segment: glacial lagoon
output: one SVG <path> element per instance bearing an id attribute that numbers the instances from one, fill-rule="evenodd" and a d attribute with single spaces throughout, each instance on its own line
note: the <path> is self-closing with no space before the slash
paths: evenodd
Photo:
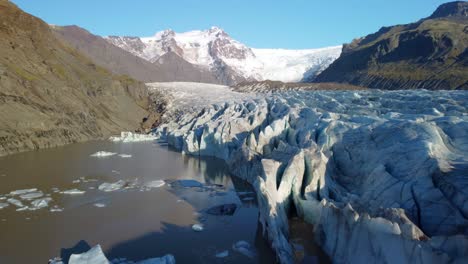
<path id="1" fill-rule="evenodd" d="M 72 252 L 81 253 L 99 243 L 109 259 L 124 258 L 135 261 L 170 254 L 174 255 L 178 263 L 196 262 L 215 263 L 221 261 L 251 263 L 270 263 L 275 259 L 259 229 L 255 195 L 247 184 L 230 176 L 223 161 L 211 158 L 200 159 L 183 155 L 153 142 L 129 143 L 116 143 L 105 141 L 94 141 L 57 148 L 17 154 L 0 158 L 0 203 L 8 205 L 0 211 L 0 263 L 46 263 L 51 258 L 61 256 L 66 259 Z M 224 204 L 236 204 L 236 211 L 231 215 L 216 215 L 205 213 L 208 208 Z M 252 259 L 233 250 L 233 244 L 239 241 L 247 241 L 256 253 Z M 104 191 L 100 187 L 105 183 L 114 184 L 120 182 L 126 183 L 120 188 Z M 176 180 L 192 180 L 201 186 L 180 186 Z M 99 151 L 105 151 L 117 154 L 105 157 L 90 156 Z M 32 202 L 39 199 L 47 200 L 46 206 L 33 207 Z M 203 231 L 195 232 L 191 227 L 195 224 L 203 225 Z M 227 250 L 229 255 L 222 258 L 215 256 Z M 12 199 L 19 201 L 22 206 L 11 204 Z"/>

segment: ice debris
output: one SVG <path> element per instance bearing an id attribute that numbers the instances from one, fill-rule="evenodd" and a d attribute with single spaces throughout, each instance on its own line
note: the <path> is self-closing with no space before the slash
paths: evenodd
<path id="1" fill-rule="evenodd" d="M 239 241 L 235 243 L 234 243 L 233 247 L 232 247 L 234 251 L 238 252 L 250 258 L 254 258 L 256 256 L 256 252 L 255 250 L 248 242 L 244 241 Z"/>
<path id="2" fill-rule="evenodd" d="M 204 229 L 203 225 L 199 224 L 195 224 L 193 225 L 192 226 L 192 230 L 198 232 L 200 232 L 204 230 Z"/>
<path id="3" fill-rule="evenodd" d="M 62 194 L 73 195 L 81 195 L 85 193 L 85 191 L 81 190 L 75 188 L 75 189 L 66 190 L 61 192 Z"/>
<path id="4" fill-rule="evenodd" d="M 107 157 L 116 155 L 118 153 L 103 151 L 99 151 L 95 153 L 89 156 L 93 157 Z"/>
<path id="5" fill-rule="evenodd" d="M 215 254 L 215 257 L 220 258 L 224 258 L 229 256 L 229 252 L 230 251 L 226 250 Z"/>
<path id="6" fill-rule="evenodd" d="M 151 181 L 144 184 L 145 187 L 152 188 L 157 188 L 161 187 L 165 185 L 165 181 L 161 180 L 153 180 L 155 181 Z"/>
<path id="7" fill-rule="evenodd" d="M 175 264 L 176 262 L 175 257 L 170 254 L 157 258 L 150 258 L 145 260 L 139 261 L 130 261 L 124 258 L 120 258 L 116 259 L 111 262 L 104 254 L 100 245 L 97 245 L 92 248 L 86 252 L 79 254 L 71 254 L 68 264 Z M 63 264 L 62 259 L 58 258 L 53 259 L 49 260 L 49 264 Z"/>
<path id="8" fill-rule="evenodd" d="M 120 190 L 126 186 L 128 184 L 123 180 L 119 180 L 119 181 L 112 183 L 108 183 L 106 182 L 99 185 L 98 189 L 105 192 L 111 192 L 115 191 Z"/>
<path id="9" fill-rule="evenodd" d="M 149 134 L 140 134 L 129 132 L 121 132 L 121 135 L 119 136 L 113 136 L 109 138 L 110 141 L 117 142 L 137 142 L 152 141 L 157 139 L 157 137 L 153 135 Z"/>

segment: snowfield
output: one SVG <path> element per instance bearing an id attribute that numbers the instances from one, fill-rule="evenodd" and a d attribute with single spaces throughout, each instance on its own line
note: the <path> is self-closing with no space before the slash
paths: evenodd
<path id="1" fill-rule="evenodd" d="M 150 37 L 121 37 L 115 36 L 105 37 L 108 42 L 148 61 L 153 63 L 169 52 L 173 52 L 189 63 L 214 71 L 219 70 L 226 65 L 232 68 L 236 74 L 248 80 L 255 81 L 271 80 L 287 82 L 297 82 L 309 76 L 316 76 L 341 55 L 342 46 L 337 46 L 315 49 L 292 50 L 282 49 L 253 49 L 234 39 L 221 29 L 216 26 L 206 30 L 196 30 L 180 33 L 169 30 L 161 31 Z"/>
<path id="2" fill-rule="evenodd" d="M 286 92 L 260 96 L 238 94 L 221 88 L 219 96 L 209 96 L 202 92 L 175 91 L 173 106 L 183 112 L 176 116 L 167 115 L 165 123 L 155 132 L 172 146 L 186 154 L 213 156 L 224 159 L 228 164 L 233 174 L 250 182 L 256 191 L 260 210 L 260 220 L 267 236 L 281 263 L 293 263 L 293 251 L 288 239 L 288 213 L 293 210 L 306 221 L 314 225 L 315 239 L 335 263 L 460 263 L 468 259 L 468 93 L 464 91 L 382 91 L 378 90 L 352 91 Z M 178 104 L 189 105 L 191 99 L 199 107 L 188 110 Z"/>
<path id="3" fill-rule="evenodd" d="M 221 85 L 189 82 L 157 82 L 155 83 L 147 83 L 147 85 L 151 91 L 158 91 L 168 97 L 169 104 L 167 108 L 170 113 L 180 111 L 184 112 L 197 110 L 198 111 L 209 105 L 216 104 L 221 104 L 227 102 L 240 102 L 245 99 L 252 98 L 257 95 L 232 91 L 230 87 Z"/>

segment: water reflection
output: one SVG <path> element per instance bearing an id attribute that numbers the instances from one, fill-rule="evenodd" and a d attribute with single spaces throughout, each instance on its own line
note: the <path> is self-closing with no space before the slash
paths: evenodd
<path id="1" fill-rule="evenodd" d="M 59 148 L 19 154 L 0 158 L 0 181 L 0 195 L 17 189 L 36 188 L 52 196 L 54 204 L 64 208 L 63 212 L 51 213 L 48 208 L 35 211 L 16 212 L 14 205 L 0 210 L 0 229 L 0 259 L 1 263 L 36 263 L 45 262 L 51 257 L 68 254 L 74 250 L 83 250 L 85 247 L 75 247 L 80 240 L 92 246 L 99 243 L 109 257 L 123 257 L 135 260 L 173 253 L 179 263 L 190 262 L 216 263 L 219 259 L 214 258 L 215 251 L 230 250 L 229 262 L 272 263 L 274 259 L 272 253 L 261 236 L 258 224 L 258 212 L 254 199 L 242 200 L 252 192 L 247 184 L 235 178 L 231 178 L 223 161 L 211 158 L 196 158 L 182 155 L 151 143 L 119 144 L 101 141 L 70 145 Z M 208 185 L 215 184 L 223 187 L 212 191 L 203 191 L 192 189 L 175 189 L 168 185 L 146 191 L 132 189 L 106 193 L 96 189 L 101 183 L 122 180 L 130 182 L 136 179 L 141 183 L 157 180 L 169 180 L 192 179 Z M 260 257 L 252 260 L 232 251 L 232 244 L 242 239 L 256 246 Z M 232 216 L 217 216 L 204 214 L 206 208 L 225 203 L 236 203 L 239 207 Z M 100 159 L 89 156 L 100 150 L 129 154 L 133 157 L 125 159 L 116 156 Z M 53 187 L 63 190 L 75 188 L 87 191 L 84 195 L 72 196 L 52 192 Z M 192 232 L 191 225 L 201 222 L 205 227 L 204 232 Z M 93 205 L 98 203 L 106 204 L 102 209 Z M 79 178 L 97 180 L 85 182 Z"/>

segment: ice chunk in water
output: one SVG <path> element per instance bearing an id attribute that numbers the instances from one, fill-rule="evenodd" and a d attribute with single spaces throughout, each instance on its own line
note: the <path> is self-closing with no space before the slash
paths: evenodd
<path id="1" fill-rule="evenodd" d="M 118 156 L 122 158 L 130 158 L 133 156 L 129 154 L 119 154 Z"/>
<path id="2" fill-rule="evenodd" d="M 80 254 L 73 254 L 71 255 L 69 260 L 69 264 L 107 264 L 111 263 L 109 261 L 104 254 L 102 250 L 100 245 L 96 245 L 96 246 L 92 248 L 88 251 L 84 253 Z"/>
<path id="3" fill-rule="evenodd" d="M 118 153 L 103 151 L 99 151 L 91 155 L 91 157 L 107 157 L 116 155 Z"/>
<path id="4" fill-rule="evenodd" d="M 114 183 L 103 183 L 100 185 L 99 185 L 98 189 L 105 192 L 110 192 L 119 190 L 126 186 L 126 182 L 122 180 L 120 180 Z"/>
<path id="5" fill-rule="evenodd" d="M 2 209 L 7 207 L 10 205 L 7 203 L 0 203 L 0 209 Z"/>
<path id="6" fill-rule="evenodd" d="M 71 254 L 68 264 L 109 264 L 113 263 L 124 264 L 176 264 L 175 258 L 172 254 L 168 254 L 162 257 L 156 258 L 152 258 L 136 262 L 130 261 L 125 260 L 127 259 L 122 258 L 116 259 L 111 262 L 105 256 L 100 245 L 96 245 L 96 246 L 92 248 L 88 251 L 84 253 L 80 254 Z"/>
<path id="7" fill-rule="evenodd" d="M 106 207 L 107 205 L 103 203 L 95 203 L 94 206 L 100 208 Z"/>
<path id="8" fill-rule="evenodd" d="M 224 258 L 229 256 L 229 251 L 227 250 L 220 252 L 215 255 L 215 257 L 220 258 Z"/>
<path id="9" fill-rule="evenodd" d="M 54 206 L 48 211 L 53 212 L 61 212 L 65 209 L 61 208 L 60 208 L 56 205 Z"/>
<path id="10" fill-rule="evenodd" d="M 10 192 L 10 195 L 21 195 L 26 194 L 32 192 L 34 192 L 38 191 L 37 188 L 32 188 L 30 189 L 25 189 L 17 190 Z"/>
<path id="11" fill-rule="evenodd" d="M 8 203 L 15 205 L 17 207 L 24 207 L 23 203 L 21 201 L 14 198 L 10 198 L 6 200 L 8 201 L 6 202 L 10 202 Z"/>
<path id="12" fill-rule="evenodd" d="M 255 249 L 247 242 L 245 241 L 237 241 L 233 246 L 233 250 L 238 252 L 250 258 L 254 258 L 256 255 Z"/>
<path id="13" fill-rule="evenodd" d="M 192 230 L 197 231 L 195 232 L 200 232 L 204 230 L 204 229 L 203 225 L 199 224 L 196 224 L 192 225 Z"/>
<path id="14" fill-rule="evenodd" d="M 143 186 L 150 188 L 157 188 L 161 187 L 165 185 L 165 182 L 162 180 L 156 180 L 154 181 L 148 182 Z"/>
<path id="15" fill-rule="evenodd" d="M 24 200 L 30 200 L 38 198 L 43 196 L 44 195 L 42 191 L 34 191 L 36 192 L 32 192 L 20 195 L 20 198 Z"/>
<path id="16" fill-rule="evenodd" d="M 32 208 L 29 209 L 31 210 L 35 210 L 47 207 L 52 200 L 52 198 L 45 198 L 41 199 L 37 199 L 31 202 Z"/>
<path id="17" fill-rule="evenodd" d="M 174 264 L 176 263 L 175 258 L 173 255 L 169 254 L 159 258 L 153 258 L 140 261 L 135 264 Z"/>
<path id="18" fill-rule="evenodd" d="M 72 189 L 70 190 L 63 191 L 60 193 L 64 194 L 73 195 L 80 195 L 85 193 L 86 192 L 78 189 Z"/>

